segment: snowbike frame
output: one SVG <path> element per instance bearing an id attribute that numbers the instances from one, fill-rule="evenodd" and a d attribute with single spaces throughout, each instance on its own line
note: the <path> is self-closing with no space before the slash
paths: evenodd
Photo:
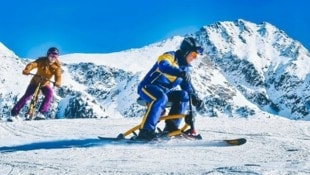
<path id="1" fill-rule="evenodd" d="M 117 137 L 120 138 L 124 138 L 129 135 L 131 134 L 138 135 L 134 132 L 138 130 L 139 130 L 142 124 L 141 123 L 137 125 L 123 133 L 122 133 Z M 175 115 L 171 115 L 161 116 L 158 122 L 165 120 L 174 119 L 185 118 L 186 115 L 182 114 L 177 114 Z M 174 136 L 179 135 L 184 132 L 186 131 L 186 130 L 189 126 L 186 122 L 183 127 L 179 130 L 168 133 L 169 138 L 170 137 Z"/>
<path id="2" fill-rule="evenodd" d="M 185 122 L 181 129 L 168 133 L 167 137 L 171 137 L 175 136 L 180 135 L 183 133 L 190 127 L 191 130 L 194 130 L 194 125 L 192 109 L 192 104 L 191 99 L 190 97 L 189 112 L 188 114 L 180 114 L 168 115 L 164 115 L 160 117 L 158 122 L 173 119 L 177 119 L 184 118 L 185 120 Z M 142 123 L 139 124 L 135 126 L 123 133 L 119 134 L 117 138 L 122 139 L 123 139 L 131 134 L 138 135 L 134 132 L 141 128 Z M 145 101 L 139 98 L 137 99 L 138 104 L 148 107 Z M 166 108 L 168 108 L 172 106 L 172 104 L 173 103 L 169 102 L 166 104 Z"/>
<path id="3" fill-rule="evenodd" d="M 39 83 L 36 88 L 33 95 L 32 96 L 31 101 L 29 105 L 29 109 L 25 116 L 27 120 L 32 120 L 35 113 L 35 109 L 38 99 L 40 92 L 40 90 L 42 86 L 42 81 L 45 80 L 49 81 L 53 83 L 56 83 L 52 81 L 45 78 L 45 77 L 38 75 L 30 73 L 29 75 L 36 76 L 40 77 L 40 79 Z"/>

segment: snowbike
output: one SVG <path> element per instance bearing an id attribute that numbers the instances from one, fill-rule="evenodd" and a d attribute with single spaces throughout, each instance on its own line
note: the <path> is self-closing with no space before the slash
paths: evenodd
<path id="1" fill-rule="evenodd" d="M 48 78 L 46 78 L 42 76 L 30 73 L 29 75 L 36 76 L 40 78 L 39 84 L 37 86 L 34 92 L 34 94 L 33 94 L 30 102 L 28 111 L 25 116 L 26 120 L 33 120 L 33 118 L 35 114 L 35 109 L 38 101 L 39 93 L 40 95 L 40 90 L 42 86 L 42 82 L 45 81 L 49 81 L 54 84 L 55 84 L 55 82 L 47 79 Z"/>
<path id="2" fill-rule="evenodd" d="M 166 133 L 165 133 L 161 130 L 158 127 L 159 135 L 162 137 L 172 137 L 184 135 L 185 137 L 185 132 L 188 137 L 199 140 L 202 139 L 201 134 L 195 135 L 194 120 L 194 116 L 192 110 L 192 105 L 190 105 L 189 113 L 187 114 L 179 114 L 169 115 L 165 115 L 165 111 L 162 112 L 162 116 L 160 117 L 158 122 L 159 122 L 172 119 L 181 119 L 179 118 L 185 119 L 185 122 L 181 129 L 172 132 Z M 127 136 L 131 134 L 132 134 L 135 136 L 137 136 L 136 131 L 140 129 L 141 127 L 141 123 L 133 127 L 125 132 L 118 135 L 118 138 L 123 139 Z M 148 107 L 148 105 L 143 99 L 139 98 L 137 100 L 138 105 L 139 104 Z M 172 102 L 169 102 L 166 104 L 166 108 L 168 108 L 172 107 Z"/>
<path id="3" fill-rule="evenodd" d="M 197 140 L 202 140 L 202 136 L 200 134 L 196 134 L 194 123 L 194 117 L 191 98 L 190 97 L 190 101 L 188 114 L 183 114 L 165 115 L 165 112 L 161 113 L 163 114 L 160 118 L 158 122 L 159 122 L 171 119 L 177 119 L 182 118 L 185 122 L 181 129 L 167 133 L 163 131 L 158 128 L 158 137 L 155 141 L 156 143 L 156 140 L 167 140 L 177 138 L 175 139 Z M 107 141 L 112 141 L 128 143 L 148 143 L 148 141 L 135 140 L 138 134 L 136 132 L 140 129 L 142 124 L 141 123 L 137 125 L 122 133 L 121 133 L 116 137 L 110 137 L 98 136 L 99 139 Z M 217 140 L 217 142 L 219 142 L 227 146 L 230 146 L 241 145 L 247 142 L 245 138 L 236 138 L 238 139 Z M 137 102 L 137 103 L 146 107 L 146 109 L 148 105 L 143 99 L 139 98 L 138 97 Z M 168 102 L 165 107 L 168 108 L 172 107 L 172 102 Z"/>

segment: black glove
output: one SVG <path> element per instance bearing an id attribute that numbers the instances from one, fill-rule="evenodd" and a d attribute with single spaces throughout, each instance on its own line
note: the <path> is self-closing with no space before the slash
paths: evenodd
<path id="1" fill-rule="evenodd" d="M 180 76 L 184 81 L 188 82 L 192 81 L 191 80 L 190 74 L 186 71 L 182 71 L 180 75 Z"/>
<path id="2" fill-rule="evenodd" d="M 191 98 L 192 98 L 192 102 L 193 106 L 195 106 L 197 111 L 202 111 L 200 110 L 204 109 L 204 104 L 203 100 L 202 100 L 196 95 L 192 95 Z"/>

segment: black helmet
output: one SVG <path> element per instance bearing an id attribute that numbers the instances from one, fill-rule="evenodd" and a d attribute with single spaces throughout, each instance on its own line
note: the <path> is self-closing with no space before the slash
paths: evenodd
<path id="1" fill-rule="evenodd" d="M 191 37 L 186 37 L 182 42 L 180 48 L 180 50 L 184 53 L 184 57 L 186 57 L 189 53 L 193 51 L 199 53 L 197 54 L 202 54 L 203 50 L 204 49 L 200 46 L 197 46 L 196 43 L 195 39 Z"/>
<path id="2" fill-rule="evenodd" d="M 55 47 L 52 47 L 48 49 L 47 54 L 48 55 L 51 53 L 55 53 L 59 54 L 59 50 Z"/>

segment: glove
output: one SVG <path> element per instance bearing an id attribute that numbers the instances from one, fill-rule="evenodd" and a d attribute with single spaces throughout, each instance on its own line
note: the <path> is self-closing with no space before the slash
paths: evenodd
<path id="1" fill-rule="evenodd" d="M 202 100 L 196 95 L 192 95 L 191 99 L 192 97 L 192 101 L 193 107 L 194 105 L 197 111 L 202 111 L 200 110 L 204 109 L 204 104 L 203 100 Z"/>
<path id="2" fill-rule="evenodd" d="M 60 83 L 56 82 L 53 82 L 53 85 L 56 87 L 60 87 Z"/>
<path id="3" fill-rule="evenodd" d="M 184 81 L 189 82 L 191 81 L 191 78 L 188 72 L 186 71 L 182 71 L 180 75 L 180 76 Z"/>
<path id="4" fill-rule="evenodd" d="M 25 75 L 29 75 L 30 73 L 31 72 L 25 69 L 21 72 Z"/>

